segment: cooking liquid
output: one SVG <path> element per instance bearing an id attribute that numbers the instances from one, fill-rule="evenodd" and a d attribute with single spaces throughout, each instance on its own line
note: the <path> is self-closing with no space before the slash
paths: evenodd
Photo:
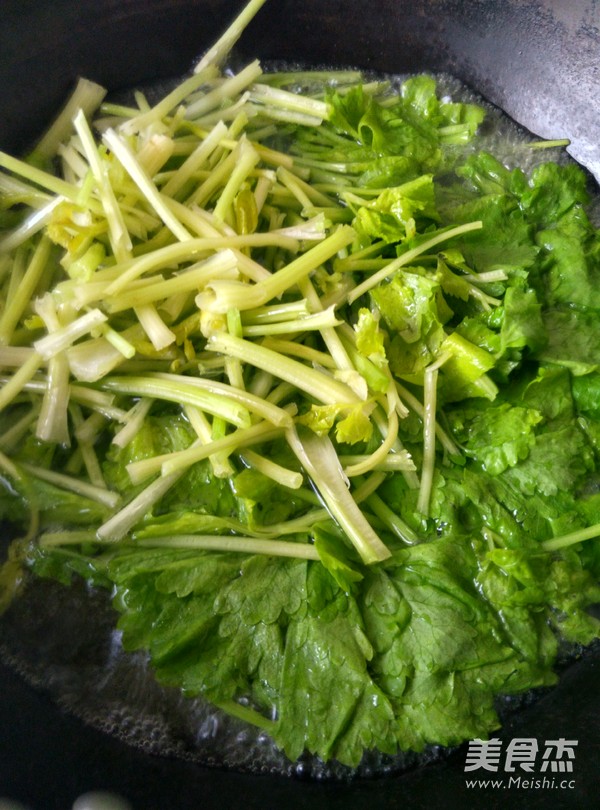
<path id="1" fill-rule="evenodd" d="M 0 656 L 32 685 L 48 694 L 60 707 L 92 726 L 152 754 L 179 757 L 204 764 L 254 772 L 301 776 L 320 780 L 390 775 L 442 758 L 448 751 L 433 745 L 422 754 L 404 753 L 391 757 L 368 751 L 356 771 L 308 756 L 292 764 L 273 744 L 267 734 L 214 708 L 203 700 L 184 697 L 178 689 L 161 687 L 155 680 L 146 654 L 123 652 L 120 635 L 116 628 L 117 615 L 110 603 L 110 594 L 76 582 L 70 589 L 50 580 L 32 580 L 0 621 Z M 528 171 L 540 162 L 569 160 L 562 149 L 532 149 L 529 144 L 534 138 L 452 76 L 437 75 L 441 96 L 483 105 L 488 113 L 476 146 L 465 147 L 472 151 L 487 150 L 512 168 L 518 166 Z M 530 694 L 501 701 L 500 712 L 512 711 L 536 698 Z M 171 86 L 144 88 L 150 101 L 160 98 Z M 272 65 L 270 69 L 290 71 L 290 65 Z M 405 77 L 392 77 L 395 84 Z"/>

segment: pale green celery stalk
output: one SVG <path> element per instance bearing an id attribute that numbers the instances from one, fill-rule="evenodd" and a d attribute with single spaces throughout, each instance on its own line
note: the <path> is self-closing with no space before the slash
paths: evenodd
<path id="1" fill-rule="evenodd" d="M 97 390 L 72 383 L 70 387 L 72 399 L 87 407 L 104 415 L 107 419 L 121 423 L 125 422 L 127 418 L 127 411 L 114 405 L 115 396 L 106 392 Z"/>
<path id="2" fill-rule="evenodd" d="M 57 283 L 55 289 L 61 300 L 71 302 L 74 309 L 79 310 L 86 309 L 95 303 L 102 302 L 106 296 L 107 287 L 113 277 L 113 272 L 107 272 L 108 268 L 96 271 L 92 280 L 82 283 L 77 279 L 66 279 Z M 145 278 L 141 280 L 132 282 L 132 286 L 149 283 Z"/>
<path id="3" fill-rule="evenodd" d="M 254 404 L 248 400 L 241 402 L 235 395 L 235 389 L 231 388 L 227 397 L 208 388 L 197 385 L 200 380 L 172 375 L 149 375 L 142 377 L 128 375 L 104 378 L 97 383 L 104 391 L 112 391 L 131 396 L 143 396 L 178 403 L 189 403 L 212 415 L 221 417 L 227 422 L 239 427 L 247 427 L 250 423 L 250 417 L 247 407 Z"/>
<path id="4" fill-rule="evenodd" d="M 219 702 L 214 705 L 221 709 L 229 715 L 263 730 L 272 736 L 274 736 L 276 725 L 275 721 L 267 718 L 259 712 L 249 706 L 241 704 L 237 701 L 232 699 Z"/>
<path id="5" fill-rule="evenodd" d="M 496 270 L 488 271 L 475 274 L 473 273 L 465 273 L 463 277 L 473 284 L 482 284 L 500 281 L 506 281 L 508 278 L 506 271 L 500 269 Z"/>
<path id="6" fill-rule="evenodd" d="M 309 157 L 305 154 L 295 157 L 295 163 L 299 166 L 317 170 L 332 175 L 332 182 L 335 177 L 335 185 L 339 188 L 338 183 L 340 179 L 345 187 L 349 175 L 354 171 L 360 171 L 360 164 L 357 165 L 345 162 L 340 162 L 326 161 L 316 158 Z M 377 190 L 375 193 L 368 189 L 361 189 L 360 192 L 366 194 L 374 193 L 374 197 L 381 193 L 382 189 Z"/>
<path id="7" fill-rule="evenodd" d="M 261 422 L 218 438 L 212 438 L 209 443 L 197 439 L 186 449 L 158 455 L 130 463 L 126 468 L 133 484 L 138 484 L 159 473 L 164 477 L 176 472 L 180 473 L 199 461 L 204 460 L 214 455 L 228 456 L 238 448 L 279 437 L 283 433 L 284 428 L 274 428 L 271 423 Z M 211 434 L 218 433 L 221 423 L 218 418 L 214 421 Z"/>
<path id="8" fill-rule="evenodd" d="M 144 489 L 129 503 L 100 526 L 97 532 L 97 538 L 109 542 L 116 542 L 123 538 L 152 508 L 169 490 L 179 479 L 185 473 L 185 469 L 157 478 Z"/>
<path id="9" fill-rule="evenodd" d="M 268 108 L 275 107 L 287 111 L 303 113 L 317 119 L 320 123 L 329 117 L 329 106 L 326 102 L 301 94 L 277 88 L 261 83 L 255 83 L 250 90 L 250 100 Z M 270 109 L 266 109 L 266 114 L 270 114 Z"/>
<path id="10" fill-rule="evenodd" d="M 226 135 L 227 129 L 223 122 L 220 120 L 168 180 L 162 188 L 162 192 L 165 196 L 174 197 L 204 164 Z"/>
<path id="11" fill-rule="evenodd" d="M 150 127 L 159 128 L 163 126 L 163 120 L 192 93 L 205 83 L 219 76 L 219 72 L 215 66 L 207 69 L 190 76 L 179 84 L 153 107 L 149 108 L 144 104 L 144 109 L 134 110 L 127 108 L 117 108 L 112 110 L 104 104 L 103 111 L 108 113 L 127 118 L 120 126 L 120 130 L 127 135 L 143 131 Z"/>
<path id="12" fill-rule="evenodd" d="M 480 221 L 474 221 L 444 231 L 435 235 L 417 247 L 410 249 L 355 287 L 348 295 L 348 303 L 353 303 L 361 296 L 393 274 L 402 267 L 411 262 L 437 245 L 450 239 L 472 231 L 481 229 L 484 224 Z"/>
<path id="13" fill-rule="evenodd" d="M 174 150 L 174 142 L 171 137 L 163 134 L 154 134 L 144 143 L 137 153 L 136 157 L 140 165 L 149 177 L 153 178 L 171 157 Z"/>
<path id="14" fill-rule="evenodd" d="M 86 193 L 90 190 L 87 185 L 93 177 L 90 167 L 83 158 L 79 151 L 75 147 L 73 142 L 77 140 L 73 138 L 67 143 L 59 145 L 58 154 L 62 161 L 62 170 L 65 177 L 69 172 L 72 177 L 69 181 L 73 183 L 82 182 L 82 188 L 86 184 Z"/>
<path id="15" fill-rule="evenodd" d="M 239 114 L 243 114 L 247 116 L 248 111 L 247 107 L 249 91 L 244 91 L 235 102 L 231 103 L 227 102 L 225 106 L 221 106 L 211 112 L 204 114 L 199 117 L 194 118 L 194 124 L 199 127 L 206 129 L 213 127 L 216 123 L 230 121 L 234 120 Z"/>
<path id="16" fill-rule="evenodd" d="M 325 238 L 327 229 L 331 226 L 331 222 L 325 217 L 324 213 L 320 212 L 307 220 L 303 220 L 296 224 L 287 227 L 276 229 L 276 233 L 294 238 L 300 241 L 318 241 Z"/>
<path id="17" fill-rule="evenodd" d="M 136 546 L 151 548 L 173 548 L 192 549 L 212 551 L 237 552 L 241 553 L 314 560 L 320 559 L 314 545 L 306 543 L 278 540 L 263 539 L 250 536 L 193 535 L 169 535 L 171 536 L 139 538 L 136 542 Z"/>
<path id="18" fill-rule="evenodd" d="M 213 46 L 205 53 L 195 67 L 194 72 L 197 73 L 212 65 L 221 66 L 228 57 L 231 50 L 245 29 L 267 0 L 250 0 L 244 7 L 240 13 L 234 20 Z"/>
<path id="19" fill-rule="evenodd" d="M 104 246 L 100 242 L 90 241 L 90 245 L 79 255 L 71 261 L 60 260 L 70 278 L 76 281 L 88 283 L 93 277 L 95 272 L 106 257 Z"/>
<path id="20" fill-rule="evenodd" d="M 295 320 L 287 320 L 277 323 L 273 322 L 256 324 L 243 327 L 242 331 L 243 337 L 252 337 L 299 332 L 320 330 L 328 328 L 334 328 L 343 322 L 336 317 L 334 307 L 332 306 L 325 310 L 308 315 Z"/>
<path id="21" fill-rule="evenodd" d="M 2 254 L 3 272 L 3 278 L 2 291 L 4 302 L 3 312 L 9 308 L 10 302 L 16 298 L 25 274 L 26 268 L 31 260 L 31 255 L 32 245 L 25 245 L 17 248 L 12 255 Z M 42 269 L 40 279 L 43 277 L 44 273 Z"/>
<path id="22" fill-rule="evenodd" d="M 242 265 L 242 255 L 236 248 L 253 247 L 262 247 L 273 244 L 279 245 L 285 249 L 293 251 L 298 249 L 298 241 L 289 237 L 277 235 L 273 236 L 267 233 L 255 233 L 246 235 L 201 237 L 195 238 L 189 241 L 166 246 L 138 258 L 127 264 L 114 266 L 111 271 L 116 269 L 119 273 L 105 289 L 105 296 L 115 296 L 145 273 L 195 259 L 202 258 L 202 254 L 209 254 L 213 251 L 220 251 L 221 260 L 213 259 L 217 264 L 221 261 L 228 265 L 229 256 L 232 252 L 239 267 L 248 275 L 248 265 Z M 260 278 L 271 275 L 261 268 Z"/>
<path id="23" fill-rule="evenodd" d="M 327 436 L 321 437 L 308 432 L 301 441 L 294 428 L 286 432 L 288 443 L 321 495 L 328 509 L 359 553 L 366 565 L 387 559 L 391 554 L 367 521 L 348 489 L 347 482 L 331 440 Z"/>
<path id="24" fill-rule="evenodd" d="M 42 366 L 44 362 L 41 356 L 35 351 L 2 386 L 0 389 L 0 411 L 7 407 L 27 386 L 38 370 Z"/>
<path id="25" fill-rule="evenodd" d="M 105 325 L 101 331 L 106 340 L 126 359 L 130 359 L 134 357 L 136 353 L 135 347 L 121 334 L 114 330 L 112 327 Z"/>
<path id="26" fill-rule="evenodd" d="M 11 368 L 19 367 L 34 354 L 35 350 L 30 346 L 0 346 L 0 368 L 6 367 Z"/>
<path id="27" fill-rule="evenodd" d="M 364 259 L 368 259 L 373 256 L 380 254 L 385 245 L 381 241 L 377 241 L 369 245 L 353 252 L 348 256 L 336 259 L 334 263 L 334 270 L 342 272 L 345 271 L 353 271 L 355 268 L 354 263 Z"/>
<path id="28" fill-rule="evenodd" d="M 330 328 L 321 329 L 321 335 L 330 354 L 333 359 L 336 368 L 351 371 L 356 371 L 354 364 L 350 358 L 336 329 Z M 312 311 L 316 312 L 323 309 L 323 305 L 316 291 L 312 282 L 308 277 L 301 281 L 299 285 L 301 292 L 307 300 Z"/>
<path id="29" fill-rule="evenodd" d="M 285 382 L 281 382 L 273 388 L 268 394 L 266 398 L 267 401 L 273 404 L 277 404 L 286 400 L 292 397 L 297 398 L 297 391 L 291 383 Z M 290 413 L 291 417 L 297 415 L 298 410 L 297 403 L 293 402 L 285 406 L 286 411 Z"/>
<path id="30" fill-rule="evenodd" d="M 258 307 L 253 310 L 247 310 L 241 315 L 243 326 L 265 323 L 275 323 L 287 320 L 292 321 L 309 314 L 307 302 L 304 298 L 303 300 L 280 304 L 274 304 L 263 307 Z"/>
<path id="31" fill-rule="evenodd" d="M 80 441 L 93 444 L 99 438 L 100 434 L 106 425 L 106 418 L 100 413 L 95 412 L 86 418 L 82 418 L 74 432 L 76 438 Z M 76 408 L 80 414 L 81 410 L 78 405 L 73 404 L 72 408 Z"/>
<path id="32" fill-rule="evenodd" d="M 15 257 L 4 254 L 0 254 L 0 283 L 4 288 L 9 286 L 13 271 L 17 271 L 22 277 L 22 261 L 19 267 L 15 267 Z M 4 299 L 6 301 L 7 292 L 5 290 Z M 17 255 L 22 256 L 22 250 Z"/>
<path id="33" fill-rule="evenodd" d="M 154 402 L 153 398 L 141 398 L 135 404 L 127 413 L 125 422 L 122 428 L 113 436 L 112 443 L 121 448 L 123 448 L 129 444 L 139 431 Z"/>
<path id="34" fill-rule="evenodd" d="M 416 469 L 413 460 L 407 450 L 402 452 L 391 452 L 386 456 L 378 460 L 372 469 L 376 471 L 392 472 L 401 471 L 412 471 Z M 339 458 L 345 473 L 349 467 L 367 462 L 372 457 L 364 454 L 340 454 Z"/>
<path id="35" fill-rule="evenodd" d="M 226 183 L 215 206 L 213 213 L 216 218 L 225 221 L 229 221 L 235 196 L 239 191 L 241 187 L 260 160 L 258 153 L 246 138 L 241 138 L 237 152 L 236 165 Z"/>
<path id="36" fill-rule="evenodd" d="M 83 113 L 78 113 L 73 120 L 73 124 L 79 138 L 84 153 L 95 181 L 99 197 L 107 222 L 112 249 L 118 262 L 127 260 L 130 256 L 132 245 L 131 239 L 109 178 L 106 164 L 101 158 L 93 136 L 86 119 Z"/>
<path id="37" fill-rule="evenodd" d="M 137 323 L 119 335 L 113 330 L 105 330 L 104 335 L 98 338 L 94 338 L 72 346 L 67 352 L 73 376 L 81 382 L 93 383 L 110 373 L 123 363 L 127 357 L 135 355 L 135 350 L 130 341 L 143 340 L 144 334 L 141 324 Z"/>
<path id="38" fill-rule="evenodd" d="M 91 484 L 99 488 L 107 489 L 98 458 L 94 449 L 93 442 L 85 435 L 86 431 L 82 429 L 84 423 L 84 419 L 80 408 L 76 403 L 71 403 L 69 410 L 75 430 L 74 431 L 78 444 L 78 448 L 81 453 L 87 476 Z M 91 418 L 98 416 L 97 414 L 93 414 Z"/>
<path id="39" fill-rule="evenodd" d="M 540 545 L 546 551 L 557 551 L 587 540 L 600 536 L 600 524 L 593 525 L 567 534 L 562 535 L 543 541 Z"/>
<path id="40" fill-rule="evenodd" d="M 225 360 L 224 370 L 230 385 L 235 388 L 242 390 L 245 388 L 243 372 L 243 367 L 240 361 L 234 358 L 227 357 Z"/>
<path id="41" fill-rule="evenodd" d="M 303 482 L 303 477 L 301 473 L 291 470 L 260 455 L 251 450 L 244 450 L 241 454 L 242 460 L 249 466 L 257 470 L 267 477 L 275 481 L 281 485 L 293 489 L 297 489 L 301 487 Z"/>
<path id="42" fill-rule="evenodd" d="M 261 531 L 268 536 L 278 538 L 286 535 L 311 534 L 315 524 L 326 521 L 331 519 L 331 513 L 325 508 L 314 508 L 299 517 L 291 519 L 287 521 L 276 523 L 261 527 Z M 304 494 L 309 494 L 314 496 L 318 500 L 317 496 L 311 491 L 304 489 L 295 490 L 295 498 Z"/>
<path id="43" fill-rule="evenodd" d="M 304 181 L 296 174 L 284 167 L 277 168 L 277 178 L 296 198 L 303 208 L 309 208 L 313 205 L 321 205 L 326 207 L 333 206 L 336 201 L 320 192 L 308 183 Z"/>
<path id="44" fill-rule="evenodd" d="M 36 437 L 40 440 L 68 446 L 70 442 L 68 422 L 68 408 L 70 393 L 70 370 L 66 354 L 62 351 L 47 353 L 46 358 L 34 343 L 34 349 L 48 361 L 48 369 L 41 407 L 36 428 Z M 51 294 L 47 294 L 35 302 L 35 310 L 42 319 L 49 333 L 47 337 L 51 338 L 55 334 L 60 334 L 61 328 L 57 313 L 54 299 Z"/>
<path id="45" fill-rule="evenodd" d="M 105 88 L 85 78 L 79 78 L 74 90 L 61 111 L 50 127 L 36 145 L 33 152 L 34 157 L 50 158 L 54 157 L 61 142 L 65 140 L 71 134 L 73 118 L 78 111 L 87 116 L 93 114 L 102 102 L 107 92 Z"/>
<path id="46" fill-rule="evenodd" d="M 18 287 L 5 303 L 5 307 L 0 318 L 0 344 L 10 343 L 15 329 L 19 321 L 28 307 L 38 284 L 50 259 L 52 245 L 49 239 L 43 236 L 38 243 Z"/>
<path id="47" fill-rule="evenodd" d="M 357 504 L 364 501 L 377 491 L 379 487 L 386 479 L 386 474 L 381 471 L 377 471 L 371 473 L 368 477 L 360 482 L 359 486 L 355 488 L 352 494 L 354 499 Z"/>
<path id="48" fill-rule="evenodd" d="M 364 461 L 360 461 L 356 464 L 352 464 L 345 468 L 344 472 L 350 478 L 356 475 L 361 475 L 374 469 L 391 453 L 398 439 L 398 415 L 395 409 L 391 409 L 388 413 L 388 420 L 384 434 L 384 439 L 376 450 L 369 456 Z"/>
<path id="49" fill-rule="evenodd" d="M 105 488 L 95 486 L 76 477 L 69 476 L 27 463 L 21 461 L 19 466 L 25 471 L 31 475 L 54 485 L 62 489 L 70 491 L 111 508 L 116 507 L 120 499 L 120 495 Z"/>
<path id="50" fill-rule="evenodd" d="M 206 206 L 209 200 L 218 189 L 226 184 L 227 180 L 234 169 L 236 164 L 236 155 L 232 150 L 210 173 L 204 182 L 187 198 L 186 203 L 189 207 L 196 205 L 202 207 Z"/>
<path id="51" fill-rule="evenodd" d="M 177 322 L 184 314 L 188 307 L 190 300 L 190 296 L 188 292 L 183 291 L 173 295 L 166 299 L 160 302 L 156 305 L 163 318 L 169 323 L 172 330 L 175 331 L 177 327 Z"/>
<path id="52" fill-rule="evenodd" d="M 272 172 L 266 169 L 263 174 L 258 177 L 253 191 L 257 213 L 259 216 L 268 197 L 274 181 L 274 176 Z"/>
<path id="53" fill-rule="evenodd" d="M 390 407 L 393 407 L 400 418 L 403 419 L 407 417 L 410 413 L 409 408 L 405 405 L 400 396 L 398 389 L 395 384 L 394 378 L 386 364 L 383 368 L 383 370 L 388 377 L 389 383 L 387 391 L 388 400 Z"/>
<path id="54" fill-rule="evenodd" d="M 53 193 L 61 196 L 73 202 L 77 202 L 79 193 L 79 187 L 71 184 L 26 162 L 0 151 L 0 167 L 21 177 Z"/>
<path id="55" fill-rule="evenodd" d="M 62 467 L 62 472 L 67 475 L 73 477 L 81 477 L 84 473 L 84 461 L 82 452 L 80 447 L 77 445 L 72 451 Z"/>
<path id="56" fill-rule="evenodd" d="M 207 285 L 207 291 L 200 296 L 199 306 L 219 312 L 225 312 L 232 307 L 242 310 L 252 309 L 261 306 L 278 297 L 310 275 L 313 271 L 353 241 L 356 232 L 349 226 L 341 226 L 328 237 L 267 278 L 252 285 L 218 280 Z"/>
<path id="57" fill-rule="evenodd" d="M 290 383 L 324 404 L 358 404 L 362 399 L 348 386 L 311 367 L 252 342 L 223 333 L 210 337 L 206 345 L 209 350 L 235 357 L 255 367 L 260 368 Z"/>
<path id="58" fill-rule="evenodd" d="M 200 409 L 185 403 L 183 409 L 185 414 L 196 433 L 201 443 L 206 444 L 212 441 L 212 428 L 208 420 Z M 233 476 L 235 471 L 229 459 L 229 452 L 217 454 L 207 457 L 210 463 L 214 474 L 217 478 L 229 478 Z"/>
<path id="59" fill-rule="evenodd" d="M 96 533 L 92 530 L 65 530 L 61 531 L 48 531 L 41 534 L 38 541 L 39 548 L 55 548 L 59 546 L 80 545 L 82 544 L 93 543 L 97 541 Z"/>
<path id="60" fill-rule="evenodd" d="M 104 142 L 132 179 L 148 203 L 165 225 L 179 241 L 185 241 L 192 238 L 187 230 L 173 214 L 165 203 L 163 198 L 153 181 L 141 164 L 127 142 L 119 137 L 114 130 L 108 129 L 103 135 Z"/>
<path id="61" fill-rule="evenodd" d="M 191 102 L 185 111 L 185 118 L 189 120 L 197 119 L 221 106 L 223 102 L 237 97 L 262 75 L 262 71 L 259 61 L 255 60 L 235 75 L 226 79 L 214 89 L 201 96 L 198 100 Z"/>
<path id="62" fill-rule="evenodd" d="M 531 149 L 538 149 L 562 147 L 568 147 L 571 142 L 568 138 L 564 139 L 546 140 L 537 141 L 533 141 L 527 144 L 526 146 Z"/>
<path id="63" fill-rule="evenodd" d="M 417 510 L 422 514 L 427 517 L 429 513 L 429 506 L 435 466 L 435 435 L 436 415 L 437 381 L 438 372 L 437 368 L 426 368 L 424 376 L 424 409 L 423 428 L 424 432 L 423 443 L 423 457 L 420 489 L 417 504 Z"/>
<path id="64" fill-rule="evenodd" d="M 68 348 L 79 338 L 91 332 L 107 320 L 107 316 L 98 309 L 94 309 L 81 316 L 72 322 L 53 331 L 49 334 L 34 342 L 34 348 L 44 359 L 48 360 Z"/>
<path id="65" fill-rule="evenodd" d="M 253 116 L 264 116 L 267 120 L 307 127 L 317 127 L 322 123 L 322 119 L 316 116 L 275 107 L 267 107 L 247 101 L 246 108 L 249 114 Z"/>
<path id="66" fill-rule="evenodd" d="M 327 369 L 335 369 L 336 365 L 330 354 L 312 348 L 296 341 L 269 337 L 262 341 L 262 346 L 278 353 L 290 356 L 294 356 L 307 361 L 316 366 L 320 366 Z"/>
<path id="67" fill-rule="evenodd" d="M 436 419 L 435 433 L 438 440 L 444 449 L 452 456 L 458 456 L 462 453 L 458 447 L 447 432 L 443 429 Z M 424 407 L 414 395 L 400 383 L 395 382 L 396 387 L 401 397 L 414 412 L 422 419 L 424 418 Z"/>
<path id="68" fill-rule="evenodd" d="M 266 398 L 273 387 L 273 375 L 266 371 L 262 370 L 258 370 L 252 377 L 248 386 L 248 390 L 253 394 L 261 398 Z"/>
<path id="69" fill-rule="evenodd" d="M 232 406 L 236 403 L 246 411 L 250 411 L 262 417 L 276 426 L 289 427 L 292 421 L 287 411 L 272 404 L 265 399 L 246 391 L 218 381 L 206 378 L 192 377 L 170 373 L 150 372 L 144 378 L 120 377 L 108 378 L 102 381 L 102 388 L 136 396 L 155 396 L 160 399 L 159 392 L 171 401 L 179 401 L 175 398 L 181 395 L 181 401 L 193 405 L 230 421 L 226 416 L 226 402 Z M 203 403 L 209 401 L 200 399 L 202 394 L 214 400 L 214 404 L 222 403 L 224 411 L 211 411 L 207 408 L 203 408 Z M 197 393 L 199 401 L 191 401 Z"/>
<path id="70" fill-rule="evenodd" d="M 169 329 L 158 313 L 153 303 L 147 303 L 134 307 L 134 313 L 156 351 L 160 351 L 175 342 L 176 338 L 175 334 Z"/>
<path id="71" fill-rule="evenodd" d="M 119 205 L 109 178 L 106 163 L 100 156 L 96 143 L 84 115 L 75 115 L 73 123 L 96 185 L 98 195 L 106 221 L 112 249 L 117 261 L 122 262 L 130 257 L 132 245 L 131 238 L 123 217 L 123 213 Z"/>
<path id="72" fill-rule="evenodd" d="M 388 437 L 388 424 L 382 408 L 377 408 L 373 413 L 372 418 L 382 436 Z M 419 487 L 420 483 L 416 471 L 405 469 L 401 471 L 403 477 L 410 488 L 415 489 Z M 395 438 L 390 451 L 397 453 L 404 454 L 406 451 L 396 432 Z M 387 394 L 388 400 L 388 411 L 398 413 L 394 406 L 394 399 L 389 390 Z"/>
<path id="73" fill-rule="evenodd" d="M 367 505 L 380 520 L 395 534 L 402 540 L 410 545 L 413 545 L 419 542 L 419 538 L 411 528 L 394 512 L 387 505 L 375 492 L 366 499 Z"/>
<path id="74" fill-rule="evenodd" d="M 245 389 L 244 372 L 243 366 L 240 360 L 230 357 L 226 357 L 224 366 L 225 374 L 231 386 L 241 390 Z M 241 338 L 242 332 L 242 324 L 239 310 L 235 309 L 230 309 L 225 318 L 227 331 L 231 334 Z"/>
<path id="75" fill-rule="evenodd" d="M 265 74 L 263 81 L 269 85 L 301 87 L 305 85 L 314 85 L 319 89 L 325 86 L 334 87 L 339 90 L 342 85 L 356 85 L 362 82 L 362 72 L 355 70 L 337 70 L 325 71 L 316 69 L 303 71 L 281 71 Z"/>
<path id="76" fill-rule="evenodd" d="M 29 431 L 32 425 L 36 421 L 39 411 L 39 406 L 35 405 L 0 436 L 0 452 L 11 452 L 21 443 Z"/>
<path id="77" fill-rule="evenodd" d="M 169 279 L 159 280 L 153 283 L 149 280 L 148 284 L 138 287 L 130 292 L 124 291 L 108 298 L 105 302 L 107 309 L 111 312 L 118 312 L 135 307 L 157 302 L 182 292 L 190 292 L 198 290 L 216 278 L 237 279 L 239 275 L 237 267 L 237 259 L 233 251 L 225 249 L 200 262 L 189 267 Z"/>
<path id="78" fill-rule="evenodd" d="M 290 155 L 260 143 L 256 139 L 257 133 L 252 132 L 250 138 L 259 154 L 263 163 L 274 167 L 278 167 L 282 166 L 291 170 L 295 168 L 298 173 L 299 171 L 297 167 L 295 158 Z M 267 177 L 272 185 L 277 176 L 269 170 L 265 170 L 263 176 Z M 271 128 L 275 131 L 268 134 L 276 134 L 278 130 L 275 126 Z"/>
<path id="79" fill-rule="evenodd" d="M 43 441 L 66 445 L 70 444 L 68 421 L 68 407 L 70 391 L 69 383 L 70 371 L 67 356 L 63 353 L 52 355 L 48 362 L 47 383 L 42 402 L 42 406 L 38 418 L 36 430 L 36 437 Z"/>
<path id="80" fill-rule="evenodd" d="M 10 208 L 15 205 L 24 204 L 31 208 L 40 208 L 53 200 L 52 196 L 10 174 L 4 172 L 0 172 L 0 194 L 3 199 L 3 205 Z"/>
<path id="81" fill-rule="evenodd" d="M 45 205 L 34 211 L 21 222 L 19 226 L 14 229 L 0 239 L 0 253 L 8 252 L 13 250 L 28 240 L 46 226 L 55 208 L 63 202 L 63 198 L 56 197 Z"/>

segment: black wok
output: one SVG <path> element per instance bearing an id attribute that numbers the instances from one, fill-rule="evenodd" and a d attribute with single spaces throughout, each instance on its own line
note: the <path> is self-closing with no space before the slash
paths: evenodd
<path id="1" fill-rule="evenodd" d="M 20 801 L 32 810 L 69 810 L 77 796 L 90 790 L 110 790 L 127 798 L 135 810 L 190 810 L 197 808 L 341 808 L 504 807 L 597 808 L 598 758 L 600 751 L 600 653 L 596 648 L 564 671 L 558 688 L 508 719 L 500 735 L 505 743 L 517 738 L 578 740 L 571 787 L 492 789 L 465 787 L 465 747 L 443 761 L 396 777 L 377 781 L 319 784 L 297 780 L 224 772 L 181 761 L 151 757 L 93 729 L 58 710 L 44 693 L 32 689 L 8 668 L 0 666 L 0 809 L 5 798 Z M 238 44 L 239 55 L 323 65 L 340 65 L 395 72 L 429 70 L 451 72 L 538 136 L 571 138 L 570 153 L 596 177 L 600 176 L 600 10 L 593 0 L 270 0 Z M 80 74 L 115 89 L 182 74 L 243 5 L 240 0 L 0 0 L 0 149 L 22 150 L 41 129 Z"/>

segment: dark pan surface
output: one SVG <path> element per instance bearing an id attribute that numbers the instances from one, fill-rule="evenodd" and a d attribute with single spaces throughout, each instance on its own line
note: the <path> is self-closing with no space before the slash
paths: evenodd
<path id="1" fill-rule="evenodd" d="M 321 784 L 223 772 L 182 762 L 149 757 L 60 713 L 45 695 L 34 691 L 8 669 L 0 666 L 0 810 L 5 797 L 21 801 L 32 810 L 69 810 L 76 797 L 88 790 L 111 790 L 127 798 L 135 810 L 190 810 L 197 808 L 346 808 L 512 808 L 597 808 L 598 758 L 600 751 L 600 650 L 596 649 L 565 671 L 558 688 L 508 722 L 501 735 L 505 744 L 516 738 L 578 740 L 572 788 L 468 789 L 465 784 L 465 747 L 457 751 L 447 761 L 386 780 L 346 784 Z M 323 65 L 346 65 L 391 72 L 430 70 L 453 73 L 540 137 L 566 137 L 572 140 L 571 153 L 598 178 L 600 174 L 600 10 L 593 0 L 305 0 L 270 0 L 238 46 L 239 55 Z M 67 94 L 76 75 L 84 75 L 114 90 L 183 73 L 244 3 L 225 0 L 1 0 L 0 13 L 0 149 L 19 150 L 35 136 Z"/>

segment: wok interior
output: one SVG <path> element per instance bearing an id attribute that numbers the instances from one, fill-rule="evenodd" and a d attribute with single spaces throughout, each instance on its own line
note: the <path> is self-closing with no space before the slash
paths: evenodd
<path id="1" fill-rule="evenodd" d="M 592 21 L 593 3 L 558 4 L 551 1 L 505 0 L 474 3 L 445 0 L 328 0 L 304 0 L 302 4 L 288 0 L 272 0 L 251 25 L 237 49 L 240 58 L 251 57 L 315 65 L 340 65 L 396 73 L 426 70 L 451 73 L 541 137 L 568 137 L 572 140 L 571 154 L 594 174 L 600 174 L 600 145 L 594 142 L 599 117 L 588 100 L 595 97 L 595 81 L 599 60 Z M 229 0 L 177 0 L 137 2 L 116 5 L 109 0 L 57 1 L 52 6 L 40 0 L 23 5 L 22 0 L 4 0 L 0 30 L 0 89 L 4 106 L 0 120 L 0 148 L 16 152 L 36 136 L 68 93 L 76 76 L 83 75 L 116 90 L 184 73 L 243 4 Z M 182 762 L 168 769 L 168 778 L 188 779 L 200 791 L 203 787 Z M 416 791 L 439 790 L 442 783 L 433 776 L 427 789 L 416 779 Z M 138 793 L 144 793 L 145 784 L 129 775 L 125 783 Z M 145 770 L 136 754 L 127 754 L 124 762 L 134 762 L 139 775 Z M 8 677 L 9 694 L 30 696 Z M 35 714 L 24 712 L 25 723 L 46 715 L 36 704 Z M 223 783 L 209 780 L 223 807 Z M 60 774 L 78 754 L 68 749 Z M 229 778 L 227 790 L 239 790 L 238 776 Z M 150 764 L 148 773 L 163 774 L 160 767 Z M 358 790 L 358 800 L 374 799 Z M 385 808 L 387 800 L 378 794 L 379 805 Z M 312 804 L 321 800 L 314 794 Z"/>
<path id="2" fill-rule="evenodd" d="M 600 173 L 600 145 L 594 141 L 600 117 L 594 104 L 600 58 L 593 0 L 582 0 L 576 4 L 557 3 L 552 0 L 482 0 L 476 4 L 461 0 L 344 0 L 270 0 L 253 21 L 238 46 L 239 56 L 308 64 L 348 66 L 393 73 L 422 71 L 447 72 L 466 83 L 539 137 L 571 138 L 571 154 L 594 173 Z M 237 0 L 133 0 L 120 5 L 108 0 L 57 0 L 51 5 L 41 0 L 4 0 L 0 33 L 0 84 L 3 106 L 0 122 L 0 148 L 14 150 L 37 135 L 68 93 L 77 75 L 84 75 L 114 90 L 184 73 L 244 5 Z"/>

